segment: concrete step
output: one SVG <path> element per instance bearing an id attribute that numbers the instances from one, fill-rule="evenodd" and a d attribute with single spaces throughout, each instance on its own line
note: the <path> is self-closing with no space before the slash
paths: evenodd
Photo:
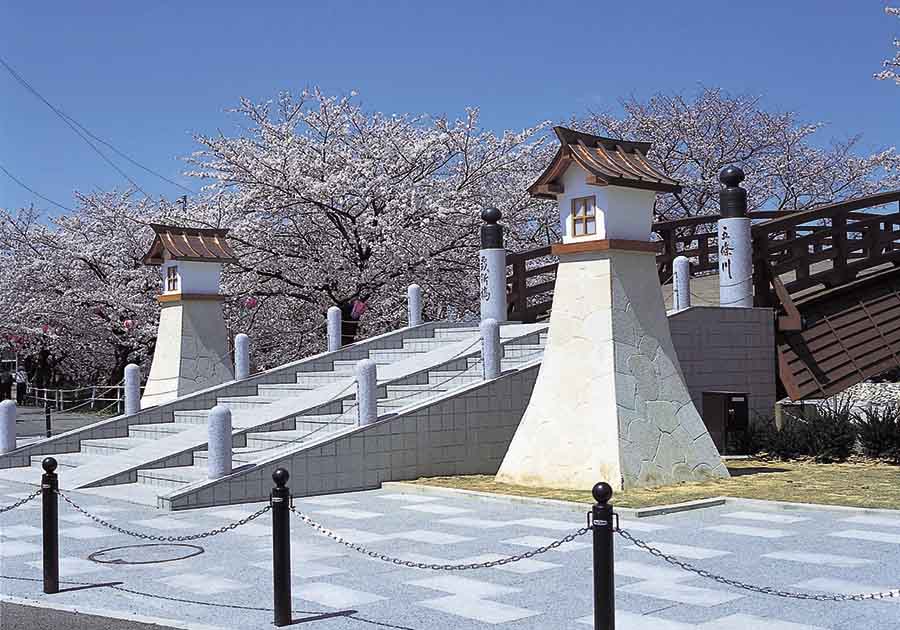
<path id="1" fill-rule="evenodd" d="M 223 397 L 217 398 L 217 404 L 233 410 L 240 410 L 259 409 L 278 401 L 279 399 L 274 397 L 254 396 L 236 396 L 234 397 Z"/>
<path id="2" fill-rule="evenodd" d="M 509 345 L 503 346 L 504 359 L 509 359 L 530 360 L 539 358 L 544 350 L 543 345 L 527 344 L 521 345 Z"/>
<path id="3" fill-rule="evenodd" d="M 166 423 L 136 424 L 129 426 L 129 437 L 147 440 L 157 439 L 167 437 L 196 427 L 193 424 L 170 422 Z"/>
<path id="4" fill-rule="evenodd" d="M 360 360 L 339 360 L 333 362 L 334 367 L 337 371 L 348 374 L 355 375 L 356 367 Z M 390 365 L 396 362 L 396 359 L 378 359 L 374 362 L 379 366 L 385 366 Z"/>
<path id="5" fill-rule="evenodd" d="M 316 388 L 346 380 L 356 373 L 352 370 L 341 372 L 332 371 L 304 372 L 296 372 L 296 383 L 300 385 L 309 385 Z"/>
<path id="6" fill-rule="evenodd" d="M 110 455 L 119 454 L 130 449 L 147 443 L 152 440 L 149 439 L 130 437 L 117 438 L 93 439 L 82 440 L 80 444 L 81 448 L 81 453 L 92 455 Z"/>
<path id="7" fill-rule="evenodd" d="M 203 409 L 201 410 L 183 410 L 174 412 L 174 423 L 198 425 L 205 425 L 208 421 L 209 409 Z"/>
<path id="8" fill-rule="evenodd" d="M 56 460 L 60 468 L 75 468 L 82 465 L 96 461 L 96 455 L 92 455 L 79 452 L 73 453 L 62 453 L 52 455 Z M 41 464 L 46 455 L 33 455 L 31 458 L 31 468 L 43 472 Z M 40 474 L 36 475 L 35 479 L 40 479 Z"/>
<path id="9" fill-rule="evenodd" d="M 174 489 L 190 483 L 208 478 L 207 471 L 205 466 L 180 466 L 175 467 L 156 469 L 139 469 L 137 472 L 137 482 L 139 485 L 150 486 L 157 488 Z"/>
<path id="10" fill-rule="evenodd" d="M 480 330 L 478 326 L 471 327 L 437 328 L 433 332 L 433 339 L 455 340 L 459 340 L 480 335 Z"/>
<path id="11" fill-rule="evenodd" d="M 305 392 L 315 390 L 316 386 L 311 384 L 289 383 L 284 383 L 280 384 L 262 384 L 258 386 L 258 392 L 260 396 L 281 398 L 299 396 Z"/>
<path id="12" fill-rule="evenodd" d="M 247 448 L 235 450 L 245 456 L 255 450 L 294 446 L 312 440 L 317 440 L 339 431 L 356 425 L 355 418 L 353 422 L 339 423 L 323 423 L 317 426 L 311 426 L 307 425 L 300 429 L 289 431 L 255 432 L 247 434 Z M 256 459 L 263 457 L 267 454 L 256 452 Z"/>
<path id="13" fill-rule="evenodd" d="M 369 352 L 369 358 L 380 364 L 381 361 L 396 362 L 405 360 L 428 351 L 430 349 L 420 349 L 402 348 L 400 349 L 374 349 Z"/>

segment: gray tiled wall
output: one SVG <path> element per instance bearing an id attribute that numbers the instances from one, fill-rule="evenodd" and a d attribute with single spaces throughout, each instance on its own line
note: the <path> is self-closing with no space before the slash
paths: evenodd
<path id="1" fill-rule="evenodd" d="M 160 507 L 174 510 L 262 500 L 268 497 L 272 486 L 271 473 L 278 467 L 285 467 L 292 474 L 289 485 L 294 496 L 301 496 L 376 488 L 383 482 L 413 479 L 424 476 L 479 474 L 495 474 L 527 406 L 540 365 L 533 365 L 405 413 L 312 446 L 287 457 L 275 459 L 265 465 L 213 482 L 206 482 L 160 499 Z"/>
<path id="2" fill-rule="evenodd" d="M 669 315 L 671 335 L 690 394 L 698 409 L 702 413 L 702 391 L 729 391 L 747 393 L 751 420 L 758 417 L 773 418 L 776 395 L 776 379 L 777 367 L 775 349 L 774 312 L 768 308 L 730 308 L 697 306 Z"/>

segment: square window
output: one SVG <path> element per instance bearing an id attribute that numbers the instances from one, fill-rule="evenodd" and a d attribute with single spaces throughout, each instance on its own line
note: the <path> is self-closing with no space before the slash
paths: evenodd
<path id="1" fill-rule="evenodd" d="M 166 285 L 166 291 L 172 292 L 178 290 L 178 277 L 177 266 L 171 266 L 167 268 Z"/>
<path id="2" fill-rule="evenodd" d="M 572 199 L 573 236 L 596 235 L 596 201 L 595 196 L 585 197 Z"/>

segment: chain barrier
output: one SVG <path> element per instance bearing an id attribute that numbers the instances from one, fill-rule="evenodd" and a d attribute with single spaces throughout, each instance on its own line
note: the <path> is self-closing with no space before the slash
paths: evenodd
<path id="1" fill-rule="evenodd" d="M 175 536 L 161 536 L 132 531 L 113 524 L 89 512 L 77 504 L 61 491 L 57 490 L 57 494 L 67 503 L 78 512 L 102 526 L 112 530 L 135 538 L 160 542 L 184 542 L 207 538 L 233 530 L 254 520 L 271 510 L 271 505 L 267 504 L 256 512 L 244 518 L 219 528 L 194 534 Z"/>
<path id="2" fill-rule="evenodd" d="M 39 488 L 28 496 L 8 506 L 0 507 L 0 514 L 10 511 L 19 507 L 35 499 L 41 494 L 42 490 Z"/>
<path id="3" fill-rule="evenodd" d="M 826 602 L 837 602 L 875 600 L 894 598 L 900 598 L 900 589 L 879 592 L 831 595 L 790 591 L 766 586 L 760 586 L 725 577 L 697 567 L 665 553 L 642 540 L 635 537 L 627 531 L 622 529 L 615 529 L 619 535 L 641 549 L 671 565 L 704 578 L 712 580 L 721 584 L 761 594 L 791 599 Z"/>
<path id="4" fill-rule="evenodd" d="M 579 537 L 591 531 L 589 527 L 582 528 L 562 538 L 540 547 L 518 554 L 480 563 L 450 564 L 437 564 L 413 562 L 390 556 L 367 548 L 361 545 L 350 542 L 335 532 L 314 521 L 291 505 L 290 510 L 303 522 L 321 534 L 350 549 L 366 556 L 396 565 L 410 568 L 443 571 L 456 571 L 485 569 L 525 560 L 543 554 L 575 540 Z"/>

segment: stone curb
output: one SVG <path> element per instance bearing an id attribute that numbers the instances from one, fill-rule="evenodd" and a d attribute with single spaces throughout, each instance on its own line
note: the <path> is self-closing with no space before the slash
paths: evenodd
<path id="1" fill-rule="evenodd" d="M 403 493 L 435 495 L 449 497 L 455 497 L 464 496 L 470 498 L 508 503 L 522 503 L 567 509 L 580 512 L 587 512 L 592 504 L 569 501 L 483 492 L 470 490 L 431 486 L 401 482 L 384 482 L 381 488 Z M 727 499 L 721 497 L 717 497 L 676 504 L 643 508 L 633 508 L 617 507 L 616 512 L 624 516 L 635 518 L 641 518 L 724 505 Z"/>
<path id="2" fill-rule="evenodd" d="M 869 514 L 880 514 L 900 517 L 900 509 L 874 508 L 752 499 L 720 496 L 680 503 L 642 508 L 631 508 L 617 507 L 615 512 L 634 518 L 644 518 L 727 505 L 765 506 L 783 511 L 818 509 Z M 468 490 L 416 484 L 405 482 L 384 482 L 381 487 L 403 493 L 435 495 L 449 497 L 465 496 L 465 497 L 509 503 L 526 503 L 582 511 L 590 509 L 591 504 L 560 500 L 492 493 Z"/>
<path id="3" fill-rule="evenodd" d="M 106 609 L 67 605 L 55 603 L 48 603 L 40 600 L 6 595 L 0 595 L 0 601 L 11 604 L 29 607 L 47 609 L 119 620 L 138 623 L 174 628 L 181 630 L 227 630 L 224 627 L 189 623 L 178 620 L 146 616 L 122 611 L 115 611 Z"/>

